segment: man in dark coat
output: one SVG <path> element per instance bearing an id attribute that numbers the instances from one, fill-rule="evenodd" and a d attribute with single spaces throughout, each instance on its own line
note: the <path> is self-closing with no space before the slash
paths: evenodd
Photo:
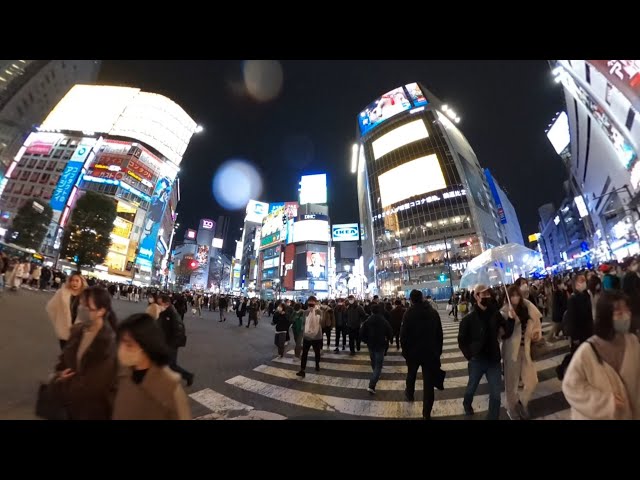
<path id="1" fill-rule="evenodd" d="M 499 416 L 502 386 L 501 363 L 501 355 L 498 337 L 501 329 L 506 332 L 506 322 L 492 296 L 490 288 L 484 285 L 478 285 L 474 290 L 476 305 L 472 312 L 466 315 L 461 321 L 458 334 L 458 344 L 461 351 L 468 361 L 469 378 L 463 402 L 464 411 L 466 415 L 473 415 L 472 401 L 478 385 L 484 374 L 489 385 L 489 407 L 487 420 L 497 420 Z"/>
<path id="2" fill-rule="evenodd" d="M 632 258 L 622 282 L 622 289 L 627 296 L 632 315 L 630 332 L 632 333 L 638 334 L 640 327 L 640 276 L 638 273 L 639 264 L 637 258 Z"/>
<path id="3" fill-rule="evenodd" d="M 180 374 L 187 383 L 187 386 L 191 386 L 194 379 L 194 374 L 179 366 L 177 362 L 178 348 L 186 345 L 186 335 L 184 325 L 179 314 L 171 302 L 169 295 L 163 294 L 158 297 L 158 305 L 163 309 L 158 318 L 158 324 L 164 334 L 166 343 L 170 350 L 170 368 Z"/>
<path id="4" fill-rule="evenodd" d="M 367 343 L 369 351 L 371 366 L 373 371 L 367 391 L 371 394 L 375 394 L 375 388 L 381 374 L 385 352 L 389 342 L 392 338 L 393 333 L 390 325 L 383 315 L 382 305 L 379 303 L 372 304 L 372 315 L 362 324 L 360 334 L 361 341 Z"/>
<path id="5" fill-rule="evenodd" d="M 403 356 L 406 360 L 408 372 L 406 382 L 405 398 L 410 402 L 414 401 L 415 384 L 418 368 L 422 368 L 423 381 L 424 385 L 423 418 L 430 419 L 434 400 L 434 386 L 443 387 L 440 383 L 440 358 L 443 347 L 443 332 L 439 314 L 427 303 L 423 301 L 423 293 L 418 290 L 412 290 L 410 294 L 411 306 L 405 313 L 402 322 L 400 336 Z"/>
<path id="6" fill-rule="evenodd" d="M 228 307 L 228 300 L 226 296 L 221 296 L 219 300 L 220 315 L 220 319 L 219 322 L 223 322 L 226 321 L 226 314 Z"/>
<path id="7" fill-rule="evenodd" d="M 400 348 L 400 332 L 403 318 L 406 311 L 400 299 L 396 299 L 394 308 L 390 311 L 390 324 L 393 331 L 393 335 L 395 339 L 397 350 L 401 349 Z M 391 342 L 393 344 L 393 338 Z"/>
<path id="8" fill-rule="evenodd" d="M 574 292 L 569 298 L 567 303 L 566 320 L 566 333 L 571 339 L 571 353 L 573 354 L 577 349 L 579 345 L 593 335 L 593 330 L 594 324 L 593 320 L 591 298 L 587 290 L 586 277 L 582 274 L 578 274 L 574 279 Z"/>
<path id="9" fill-rule="evenodd" d="M 353 295 L 349 295 L 348 300 L 348 305 L 346 309 L 346 321 L 349 334 L 350 355 L 353 356 L 356 354 L 356 347 L 358 352 L 360 350 L 361 343 L 360 338 L 360 330 L 361 324 L 367 317 L 367 315 L 362 307 L 355 301 L 355 297 Z"/>

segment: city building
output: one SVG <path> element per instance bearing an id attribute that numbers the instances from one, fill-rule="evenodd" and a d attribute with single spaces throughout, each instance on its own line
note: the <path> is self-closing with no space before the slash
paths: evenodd
<path id="1" fill-rule="evenodd" d="M 467 261 L 486 250 L 506 242 L 494 201 L 481 166 L 471 146 L 458 127 L 459 116 L 421 85 L 411 83 L 391 90 L 374 101 L 358 115 L 358 141 L 353 150 L 351 169 L 357 176 L 357 183 L 361 230 L 363 273 L 367 280 L 365 293 L 389 296 L 406 293 L 415 287 L 439 299 L 447 298 L 461 276 Z"/>
<path id="2" fill-rule="evenodd" d="M 11 163 L 35 125 L 39 125 L 42 121 L 69 90 L 76 83 L 93 83 L 97 77 L 101 62 L 97 60 L 0 60 L 0 193 L 4 173 Z"/>
<path id="3" fill-rule="evenodd" d="M 254 200 L 250 200 L 246 207 L 244 224 L 241 229 L 242 233 L 241 239 L 236 241 L 236 249 L 232 267 L 233 275 L 232 290 L 239 290 L 245 294 L 250 292 L 255 293 L 257 280 L 257 264 L 258 252 L 260 244 L 262 223 L 264 219 L 269 213 L 269 203 L 261 202 Z"/>
<path id="4" fill-rule="evenodd" d="M 548 133 L 551 142 L 556 150 L 563 158 L 569 174 L 570 189 L 574 197 L 582 197 L 588 216 L 585 227 L 588 231 L 591 250 L 597 260 L 606 260 L 612 257 L 620 259 L 639 252 L 638 237 L 639 218 L 638 209 L 640 178 L 640 163 L 638 159 L 640 140 L 640 118 L 638 113 L 640 106 L 640 60 L 555 60 L 550 63 L 555 80 L 562 85 L 567 111 L 559 113 Z"/>
<path id="5" fill-rule="evenodd" d="M 92 190 L 113 198 L 117 205 L 117 216 L 111 236 L 112 243 L 104 264 L 96 267 L 94 274 L 107 279 L 121 281 L 131 280 L 147 284 L 160 284 L 164 275 L 180 197 L 178 174 L 181 160 L 197 125 L 181 107 L 166 97 L 126 87 L 75 85 L 52 111 L 37 130 L 29 135 L 7 171 L 6 185 L 1 197 L 3 214 L 9 221 L 23 203 L 35 198 L 49 202 L 55 212 L 41 252 L 57 261 L 62 236 L 76 201 L 85 191 Z"/>
<path id="6" fill-rule="evenodd" d="M 359 297 L 363 295 L 366 283 L 366 278 L 362 273 L 361 248 L 360 244 L 359 223 L 350 223 L 348 224 L 333 224 L 331 227 L 331 246 L 330 258 L 333 259 L 331 264 L 336 266 L 329 271 L 330 285 L 330 290 L 337 296 L 345 298 L 349 295 L 353 294 Z"/>
<path id="7" fill-rule="evenodd" d="M 508 196 L 495 177 L 491 173 L 486 167 L 484 170 L 488 185 L 492 194 L 494 202 L 496 206 L 501 226 L 502 226 L 505 243 L 516 243 L 525 246 L 524 240 L 516 211 Z"/>

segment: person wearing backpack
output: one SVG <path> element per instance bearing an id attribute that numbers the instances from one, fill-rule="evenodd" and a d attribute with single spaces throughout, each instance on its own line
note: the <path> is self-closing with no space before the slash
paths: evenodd
<path id="1" fill-rule="evenodd" d="M 192 386 L 194 379 L 194 374 L 179 366 L 177 362 L 178 348 L 186 346 L 186 336 L 185 327 L 178 312 L 172 304 L 169 295 L 163 294 L 158 297 L 158 304 L 162 310 L 158 318 L 158 323 L 164 334 L 166 343 L 170 351 L 170 368 L 181 375 L 186 382 L 187 386 Z"/>
<path id="2" fill-rule="evenodd" d="M 381 375 L 385 353 L 389 343 L 393 338 L 393 331 L 391 326 L 384 316 L 382 303 L 375 303 L 371 305 L 372 315 L 362 324 L 360 334 L 361 341 L 367 344 L 369 352 L 371 365 L 373 371 L 367 389 L 370 394 L 375 394 L 376 385 Z"/>
<path id="3" fill-rule="evenodd" d="M 303 330 L 303 341 L 301 363 L 301 370 L 296 375 L 304 378 L 309 350 L 313 347 L 315 356 L 316 371 L 320 371 L 320 355 L 323 343 L 323 333 L 322 329 L 323 313 L 319 306 L 315 296 L 310 296 L 307 302 L 308 308 L 304 317 Z"/>

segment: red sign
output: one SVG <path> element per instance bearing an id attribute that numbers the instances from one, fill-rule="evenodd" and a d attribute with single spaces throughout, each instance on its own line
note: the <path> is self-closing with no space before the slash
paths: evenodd
<path id="1" fill-rule="evenodd" d="M 121 172 L 115 172 L 107 170 L 90 170 L 89 174 L 94 177 L 99 178 L 110 179 L 115 180 L 119 180 L 123 178 L 123 173 Z"/>
<path id="2" fill-rule="evenodd" d="M 283 287 L 289 290 L 294 290 L 295 283 L 293 266 L 295 255 L 295 244 L 290 244 L 285 247 L 284 258 L 284 266 L 285 272 L 284 276 Z"/>
<path id="3" fill-rule="evenodd" d="M 640 105 L 640 61 L 636 60 L 588 60 L 596 69 L 605 76 L 607 80 L 623 93 L 637 109 Z"/>
<path id="4" fill-rule="evenodd" d="M 49 155 L 53 147 L 53 143 L 48 143 L 40 141 L 35 141 L 26 149 L 25 154 L 34 154 Z"/>
<path id="5" fill-rule="evenodd" d="M 102 153 L 95 161 L 94 163 L 108 166 L 113 165 L 121 166 L 128 157 L 126 155 L 106 154 Z"/>
<path id="6" fill-rule="evenodd" d="M 139 162 L 133 159 L 131 159 L 128 164 L 127 169 L 136 174 L 140 177 L 147 180 L 151 181 L 155 175 L 150 171 L 143 165 Z"/>

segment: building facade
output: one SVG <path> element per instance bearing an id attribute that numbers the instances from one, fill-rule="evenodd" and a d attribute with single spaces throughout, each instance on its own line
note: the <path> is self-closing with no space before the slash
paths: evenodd
<path id="1" fill-rule="evenodd" d="M 556 60 L 550 62 L 556 81 L 562 85 L 567 109 L 568 125 L 570 133 L 567 146 L 569 155 L 564 156 L 568 172 L 572 195 L 583 197 L 589 216 L 587 227 L 592 226 L 593 231 L 589 233 L 591 248 L 598 259 L 603 260 L 613 257 L 620 259 L 639 252 L 638 239 L 639 216 L 637 210 L 640 182 L 640 163 L 638 159 L 640 140 L 640 60 Z M 560 155 L 562 146 L 553 144 Z"/>
<path id="2" fill-rule="evenodd" d="M 392 90 L 373 102 L 358 116 L 359 132 L 358 151 L 352 169 L 357 175 L 364 272 L 368 282 L 367 291 L 388 295 L 404 294 L 415 287 L 438 298 L 448 297 L 461 276 L 467 261 L 487 249 L 506 242 L 484 173 L 472 148 L 458 127 L 459 117 L 420 84 L 412 83 Z"/>
<path id="3" fill-rule="evenodd" d="M 515 209 L 507 194 L 489 170 L 485 168 L 484 170 L 488 185 L 492 194 L 494 202 L 496 206 L 499 220 L 502 227 L 505 243 L 516 243 L 525 246 L 523 237 L 517 214 Z"/>
<path id="4" fill-rule="evenodd" d="M 116 280 L 129 279 L 149 284 L 158 282 L 167 259 L 180 196 L 177 175 L 182 157 L 197 125 L 177 104 L 165 97 L 126 87 L 76 85 L 58 104 L 38 129 L 29 136 L 7 170 L 7 182 L 1 197 L 3 213 L 9 221 L 21 205 L 33 198 L 49 201 L 54 213 L 42 251 L 52 258 L 57 258 L 64 229 L 71 216 L 75 202 L 86 190 L 96 191 L 112 198 L 116 204 L 117 216 L 111 236 L 112 242 L 108 256 L 99 270 L 105 278 Z"/>

